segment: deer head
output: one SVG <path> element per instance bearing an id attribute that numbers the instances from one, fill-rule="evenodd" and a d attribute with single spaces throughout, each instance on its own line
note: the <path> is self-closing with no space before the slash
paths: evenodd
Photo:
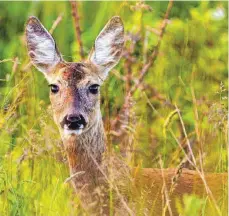
<path id="1" fill-rule="evenodd" d="M 106 78 L 109 72 L 118 62 L 120 58 L 124 43 L 124 28 L 120 17 L 115 16 L 106 25 L 95 40 L 94 46 L 87 60 L 82 62 L 73 63 L 64 61 L 56 46 L 54 39 L 36 17 L 30 17 L 26 26 L 26 36 L 29 55 L 34 66 L 45 75 L 50 87 L 50 98 L 54 115 L 54 119 L 60 131 L 62 137 L 79 136 L 88 130 L 99 121 L 101 120 L 100 107 L 100 96 L 99 91 L 100 87 Z"/>

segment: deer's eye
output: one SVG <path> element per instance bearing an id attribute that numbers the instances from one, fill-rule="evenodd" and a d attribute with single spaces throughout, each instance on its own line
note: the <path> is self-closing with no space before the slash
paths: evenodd
<path id="1" fill-rule="evenodd" d="M 52 84 L 51 83 L 50 88 L 51 92 L 55 94 L 58 93 L 59 89 L 59 86 Z"/>
<path id="2" fill-rule="evenodd" d="M 97 94 L 99 90 L 99 85 L 95 84 L 94 84 L 90 86 L 89 87 L 89 92 L 93 94 Z"/>

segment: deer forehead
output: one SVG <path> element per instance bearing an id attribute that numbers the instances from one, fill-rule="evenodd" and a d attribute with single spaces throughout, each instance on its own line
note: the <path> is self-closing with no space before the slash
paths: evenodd
<path id="1" fill-rule="evenodd" d="M 66 86 L 72 86 L 83 87 L 92 84 L 102 84 L 102 80 L 96 67 L 88 63 L 63 63 L 65 64 L 58 65 L 54 71 L 55 72 L 52 72 L 48 78 L 48 80 L 50 84 L 61 83 L 65 85 Z"/>

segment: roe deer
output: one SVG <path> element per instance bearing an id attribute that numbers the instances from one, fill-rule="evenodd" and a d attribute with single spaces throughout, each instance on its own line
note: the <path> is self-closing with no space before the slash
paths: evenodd
<path id="1" fill-rule="evenodd" d="M 106 172 L 107 173 L 105 154 L 106 139 L 102 119 L 100 108 L 100 96 L 99 89 L 108 75 L 109 71 L 117 64 L 120 58 L 124 44 L 124 29 L 123 24 L 120 18 L 116 16 L 111 19 L 99 34 L 95 41 L 94 46 L 87 60 L 83 62 L 74 63 L 64 61 L 52 37 L 36 17 L 30 17 L 26 26 L 26 34 L 28 53 L 34 66 L 44 74 L 50 86 L 50 98 L 55 122 L 59 129 L 63 143 L 67 153 L 72 185 L 85 204 L 84 208 L 89 208 L 99 202 L 94 189 L 107 184 Z M 126 166 L 118 162 L 113 163 L 121 173 L 116 176 L 116 183 L 126 183 L 121 190 L 124 194 L 119 194 L 117 189 L 116 191 L 121 201 L 116 204 L 122 206 L 122 210 L 115 213 L 124 215 L 137 213 L 134 203 L 146 202 L 146 208 L 137 214 L 145 214 L 158 215 L 164 214 L 177 215 L 177 210 L 175 204 L 175 200 L 182 197 L 185 193 L 192 194 L 196 194 L 200 196 L 209 196 L 205 189 L 206 184 L 210 189 L 216 202 L 220 199 L 223 192 L 227 187 L 227 174 L 206 174 L 204 182 L 198 172 L 184 169 L 180 176 L 172 193 L 167 196 L 162 196 L 165 189 L 169 190 L 172 185 L 172 179 L 176 172 L 176 169 L 145 169 L 139 170 L 135 168 L 130 169 Z M 95 206 L 91 212 L 99 215 L 109 214 L 108 203 L 101 213 Z M 216 212 L 219 214 L 227 209 L 227 203 L 222 203 L 222 209 L 218 208 Z M 127 207 L 128 197 L 134 202 L 130 202 L 131 208 Z M 211 212 L 215 211 L 213 206 L 210 210 Z M 104 198 L 109 200 L 109 195 Z M 163 203 L 163 197 L 166 198 Z M 168 202 L 170 198 L 172 202 Z"/>

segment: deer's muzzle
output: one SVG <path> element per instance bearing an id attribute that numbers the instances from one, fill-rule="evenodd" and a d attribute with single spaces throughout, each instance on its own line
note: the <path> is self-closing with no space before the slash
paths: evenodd
<path id="1" fill-rule="evenodd" d="M 86 122 L 85 117 L 84 119 L 83 115 L 79 114 L 78 115 L 76 114 L 73 114 L 69 115 L 65 116 L 65 117 L 61 123 L 61 127 L 65 130 L 74 131 L 81 130 L 85 128 L 87 123 Z"/>

